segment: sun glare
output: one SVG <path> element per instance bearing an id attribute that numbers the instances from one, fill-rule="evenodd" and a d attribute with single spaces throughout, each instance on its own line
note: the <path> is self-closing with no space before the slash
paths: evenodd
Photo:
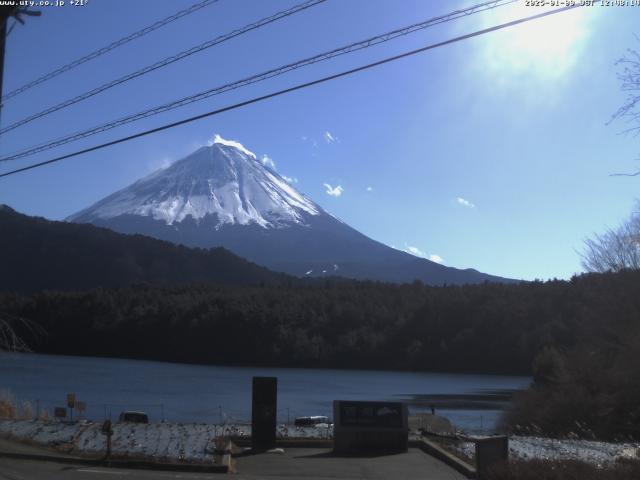
<path id="1" fill-rule="evenodd" d="M 490 33 L 490 38 L 485 45 L 485 65 L 506 73 L 520 73 L 550 76 L 562 76 L 576 63 L 580 55 L 584 41 L 588 34 L 587 21 L 589 13 L 588 8 L 577 8 L 566 12 L 563 12 L 510 27 L 494 35 Z M 541 13 L 544 9 L 534 9 L 520 5 L 507 9 L 497 9 L 491 19 L 487 19 L 487 24 L 505 23 L 517 19 Z"/>

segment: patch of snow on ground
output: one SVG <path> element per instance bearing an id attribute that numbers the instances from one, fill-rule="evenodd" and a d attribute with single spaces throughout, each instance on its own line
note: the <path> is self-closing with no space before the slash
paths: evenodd
<path id="1" fill-rule="evenodd" d="M 525 460 L 537 459 L 556 460 L 579 460 L 598 465 L 609 463 L 621 457 L 628 457 L 638 451 L 640 444 L 636 443 L 611 443 L 598 441 L 566 439 L 556 439 L 528 436 L 509 436 L 509 457 Z M 475 453 L 475 442 L 469 441 L 458 444 L 458 451 L 471 458 Z"/>
<path id="2" fill-rule="evenodd" d="M 246 424 L 233 424 L 219 425 L 184 423 L 155 423 L 151 424 L 113 423 L 112 454 L 119 457 L 144 458 L 172 462 L 209 463 L 214 461 L 213 443 L 217 437 L 245 437 L 251 435 L 251 426 Z M 71 423 L 67 422 L 36 420 L 0 420 L 0 436 L 7 437 L 77 455 L 96 456 L 104 455 L 106 451 L 106 436 L 101 433 L 101 422 L 84 421 Z M 640 443 L 613 443 L 585 440 L 557 439 L 529 436 L 510 436 L 509 441 L 510 457 L 519 459 L 580 460 L 599 465 L 609 463 L 621 457 L 636 456 L 640 448 Z M 333 425 L 298 427 L 290 425 L 277 425 L 277 438 L 333 438 Z M 456 448 L 470 459 L 475 453 L 474 437 L 470 437 L 470 441 L 462 442 Z"/>
<path id="3" fill-rule="evenodd" d="M 210 463 L 214 461 L 214 442 L 217 437 L 238 437 L 251 436 L 251 425 L 220 425 L 181 423 L 155 423 L 151 424 L 113 423 L 112 455 L 118 457 L 143 458 L 169 462 Z M 26 442 L 52 448 L 76 455 L 97 456 L 104 455 L 106 451 L 106 437 L 101 431 L 101 422 L 68 422 L 33 420 L 0 420 L 0 436 L 7 437 Z M 278 425 L 277 434 L 279 438 L 332 438 L 333 426 L 301 427 Z"/>

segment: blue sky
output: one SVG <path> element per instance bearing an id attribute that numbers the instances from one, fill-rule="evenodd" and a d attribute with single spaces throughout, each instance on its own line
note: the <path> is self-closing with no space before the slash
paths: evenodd
<path id="1" fill-rule="evenodd" d="M 376 240 L 457 267 L 471 267 L 493 274 L 528 279 L 567 278 L 581 269 L 578 253 L 584 238 L 627 217 L 638 193 L 638 178 L 610 177 L 610 173 L 636 170 L 640 139 L 621 135 L 625 122 L 606 123 L 625 98 L 616 76 L 615 61 L 629 48 L 639 48 L 640 7 L 583 8 L 441 48 L 339 80 L 32 171 L 0 180 L 0 201 L 28 214 L 59 220 L 207 143 L 217 133 L 273 160 L 279 173 L 297 179 L 296 187 L 333 214 Z M 379 0 L 330 0 L 321 5 L 208 50 L 6 134 L 0 140 L 1 155 L 361 39 L 478 3 L 473 1 Z M 43 15 L 16 26 L 6 44 L 5 93 L 34 78 L 195 2 L 159 1 L 90 0 L 85 7 L 41 8 Z M 3 126 L 150 63 L 298 3 L 290 0 L 223 0 L 7 101 L 2 112 Z M 1 167 L 3 171 L 199 113 L 538 11 L 520 5 L 475 15 L 170 112 Z"/>

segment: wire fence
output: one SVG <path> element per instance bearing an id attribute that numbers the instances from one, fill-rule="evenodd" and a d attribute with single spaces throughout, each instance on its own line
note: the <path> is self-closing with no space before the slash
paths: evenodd
<path id="1" fill-rule="evenodd" d="M 55 418 L 56 409 L 64 409 L 66 416 L 60 418 L 66 420 L 79 420 L 83 419 L 95 421 L 112 420 L 118 420 L 122 412 L 135 411 L 142 412 L 148 415 L 150 421 L 158 422 L 207 423 L 219 425 L 251 425 L 251 410 L 229 409 L 224 405 L 216 405 L 206 409 L 201 409 L 196 413 L 186 413 L 174 404 L 158 403 L 112 402 L 83 402 L 80 396 L 76 401 L 74 408 L 70 408 L 66 398 L 62 397 L 58 400 L 50 399 L 26 399 L 18 398 L 8 392 L 0 392 L 0 402 L 4 399 L 7 404 L 11 404 L 13 408 L 11 416 L 18 418 L 48 419 Z M 288 407 L 277 408 L 276 422 L 281 425 L 294 425 L 296 418 L 311 415 L 332 418 L 332 414 L 326 410 L 308 409 L 302 409 L 298 405 L 296 408 Z M 78 408 L 79 403 L 83 408 Z"/>
<path id="2" fill-rule="evenodd" d="M 50 398 L 26 400 L 17 399 L 6 392 L 4 396 L 14 407 L 10 416 L 22 419 L 57 419 L 61 421 L 84 420 L 97 422 L 106 420 L 119 421 L 123 412 L 141 412 L 147 415 L 150 423 L 207 424 L 221 428 L 228 436 L 250 434 L 252 420 L 250 404 L 243 408 L 221 404 L 195 408 L 171 402 L 167 403 L 103 402 L 82 402 L 82 395 L 77 397 L 76 408 L 70 409 L 65 397 L 55 400 Z M 276 412 L 276 422 L 278 426 L 278 435 L 282 437 L 302 435 L 306 432 L 312 435 L 329 438 L 332 434 L 331 425 L 333 421 L 331 408 L 305 407 L 298 404 L 286 405 L 280 405 Z M 410 409 L 410 416 L 420 416 L 428 413 L 451 419 L 453 432 L 485 435 L 495 433 L 498 411 L 481 413 L 414 407 Z M 295 426 L 296 418 L 322 415 L 329 420 L 328 424 L 321 426 Z M 419 432 L 423 424 L 418 425 L 410 420 L 410 427 Z M 0 391 L 0 405 L 4 395 Z M 83 409 L 78 409 L 78 404 L 82 405 Z"/>

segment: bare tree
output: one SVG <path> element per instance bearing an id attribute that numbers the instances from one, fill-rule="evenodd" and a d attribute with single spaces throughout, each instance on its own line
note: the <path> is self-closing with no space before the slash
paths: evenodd
<path id="1" fill-rule="evenodd" d="M 620 68 L 617 76 L 621 84 L 621 90 L 628 93 L 624 104 L 613 114 L 611 121 L 623 118 L 636 125 L 629 128 L 626 132 L 640 133 L 640 52 L 635 50 L 629 49 L 626 55 L 619 59 L 616 63 Z"/>
<path id="2" fill-rule="evenodd" d="M 636 210 L 631 214 L 630 218 L 625 221 L 618 227 L 614 229 L 608 229 L 604 234 L 596 235 L 592 238 L 585 240 L 585 248 L 581 255 L 583 267 L 588 271 L 595 272 L 618 271 L 631 269 L 635 270 L 640 269 L 640 210 L 640 202 L 638 202 Z"/>
<path id="3" fill-rule="evenodd" d="M 636 135 L 640 135 L 640 52 L 632 49 L 628 49 L 626 54 L 615 63 L 619 70 L 617 75 L 621 85 L 621 90 L 627 93 L 627 97 L 624 104 L 614 113 L 608 124 L 617 119 L 626 120 L 630 126 L 622 133 Z M 632 173 L 618 173 L 612 175 L 614 176 L 636 176 L 640 175 L 640 170 Z"/>
<path id="4" fill-rule="evenodd" d="M 16 332 L 16 328 L 20 328 L 31 336 L 38 336 L 43 334 L 43 329 L 33 322 L 0 312 L 0 351 L 6 350 L 11 351 L 21 351 L 26 352 L 31 351 L 26 341 Z"/>

